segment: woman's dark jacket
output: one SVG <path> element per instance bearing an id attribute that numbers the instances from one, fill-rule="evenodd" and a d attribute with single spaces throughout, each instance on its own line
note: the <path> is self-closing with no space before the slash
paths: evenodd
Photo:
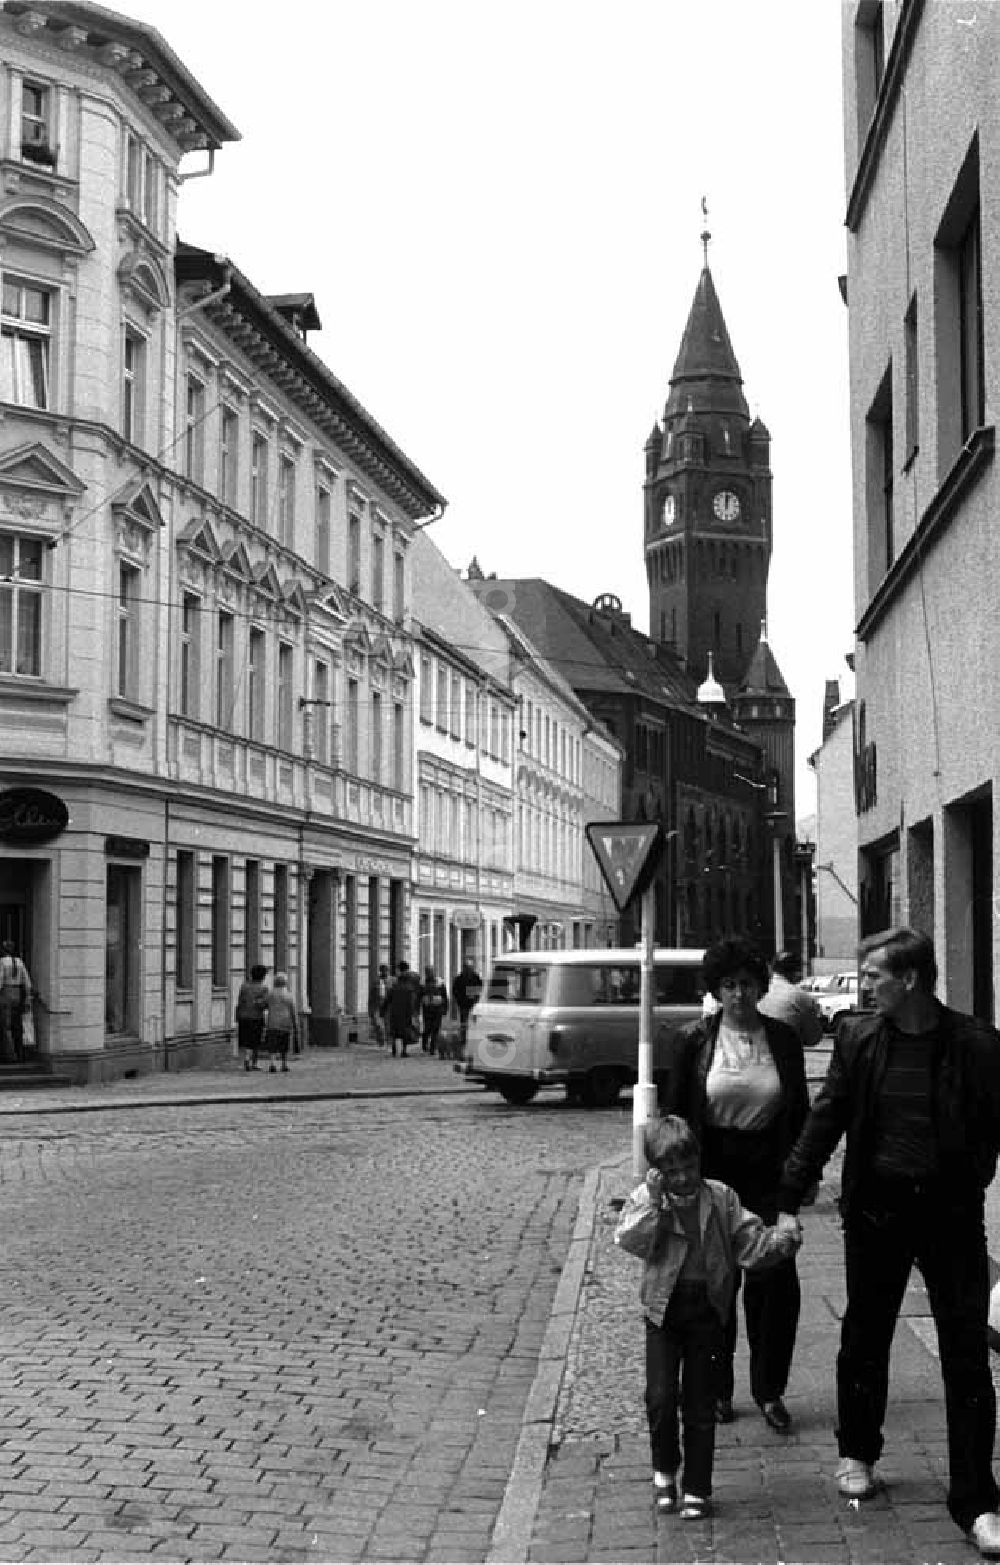
<path id="1" fill-rule="evenodd" d="M 665 1057 L 666 1079 L 660 1083 L 659 1100 L 661 1111 L 682 1116 L 698 1137 L 702 1137 L 706 1116 L 706 1084 L 721 1024 L 721 1011 L 678 1030 L 669 1041 Z M 801 1042 L 790 1026 L 761 1014 L 760 1018 L 781 1084 L 781 1101 L 773 1128 L 778 1156 L 784 1158 L 795 1144 L 809 1111 L 809 1100 Z"/>
<path id="2" fill-rule="evenodd" d="M 950 1191 L 978 1200 L 995 1175 L 1000 1144 L 1000 1033 L 985 1023 L 939 1005 L 939 1027 L 927 1037 L 933 1053 L 931 1111 L 941 1175 Z M 867 1167 L 877 1094 L 886 1070 L 891 1026 L 877 1014 L 840 1024 L 828 1072 L 800 1137 L 787 1159 L 779 1189 L 778 1209 L 793 1213 L 799 1209 L 803 1192 L 817 1180 L 841 1136 L 846 1134 L 841 1193 L 841 1212 L 848 1217 Z"/>

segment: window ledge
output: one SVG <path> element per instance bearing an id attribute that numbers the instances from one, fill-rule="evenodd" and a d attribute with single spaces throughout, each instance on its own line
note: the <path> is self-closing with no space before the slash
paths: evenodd
<path id="1" fill-rule="evenodd" d="M 32 704 L 69 705 L 75 699 L 79 692 L 77 687 L 65 687 L 40 680 L 36 681 L 29 678 L 9 675 L 0 675 L 0 701 L 9 700 L 25 701 Z"/>
<path id="2" fill-rule="evenodd" d="M 916 34 L 925 0 L 903 0 L 878 95 L 859 156 L 858 163 L 850 194 L 845 221 L 847 228 L 853 233 L 858 229 L 874 182 L 878 164 L 886 141 L 897 102 L 902 92 L 903 80 L 913 40 Z"/>
<path id="3" fill-rule="evenodd" d="M 145 724 L 154 714 L 154 709 L 129 699 L 121 697 L 110 697 L 108 703 L 109 711 L 115 716 L 137 724 Z"/>
<path id="4" fill-rule="evenodd" d="M 913 534 L 879 585 L 857 625 L 856 634 L 861 641 L 867 641 L 899 597 L 904 587 L 927 553 L 945 532 L 961 505 L 993 458 L 995 445 L 995 426 L 989 425 L 978 428 L 971 435 L 924 512 Z"/>

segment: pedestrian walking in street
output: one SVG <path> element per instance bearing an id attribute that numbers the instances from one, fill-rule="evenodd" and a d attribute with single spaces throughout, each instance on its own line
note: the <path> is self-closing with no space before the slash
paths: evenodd
<path id="1" fill-rule="evenodd" d="M 401 1057 L 407 1057 L 409 1045 L 416 1041 L 420 1000 L 420 983 L 418 975 L 410 969 L 406 960 L 401 959 L 398 964 L 396 977 L 390 986 L 387 1014 L 387 1030 L 393 1056 L 395 1057 L 397 1041 L 401 1044 Z"/>
<path id="2" fill-rule="evenodd" d="M 387 1033 L 387 1014 L 390 985 L 389 967 L 380 963 L 376 977 L 369 988 L 368 1003 L 368 1013 L 372 1034 L 379 1046 L 385 1045 Z"/>
<path id="3" fill-rule="evenodd" d="M 726 1353 L 726 1324 L 731 1314 L 739 1267 L 754 1269 L 786 1264 L 801 1242 L 801 1230 L 787 1225 L 783 1235 L 743 1207 L 736 1192 L 720 1181 L 702 1179 L 699 1142 L 686 1121 L 675 1115 L 651 1121 L 644 1129 L 644 1153 L 650 1166 L 645 1180 L 628 1196 L 615 1232 L 615 1244 L 645 1261 L 640 1294 L 645 1318 L 646 1372 L 645 1398 L 652 1454 L 654 1491 L 658 1509 L 689 1521 L 704 1518 L 710 1511 L 720 1364 Z M 679 1420 L 683 1426 L 683 1473 L 679 1432 Z"/>
<path id="4" fill-rule="evenodd" d="M 264 964 L 254 964 L 251 968 L 249 977 L 244 979 L 238 992 L 235 1013 L 237 1025 L 238 1047 L 241 1053 L 245 1070 L 259 1070 L 258 1058 L 262 1044 L 269 992 L 265 981 L 268 969 Z"/>
<path id="5" fill-rule="evenodd" d="M 264 1046 L 270 1053 L 269 1071 L 275 1071 L 274 1055 L 278 1054 L 281 1061 L 280 1071 L 288 1072 L 287 1056 L 290 1050 L 298 1042 L 299 1028 L 297 1011 L 294 1000 L 289 990 L 287 974 L 279 971 L 275 976 L 273 989 L 268 1001 Z"/>
<path id="6" fill-rule="evenodd" d="M 442 981 L 437 978 L 433 965 L 426 965 L 424 976 L 424 982 L 421 988 L 421 1012 L 422 1022 L 421 1045 L 423 1052 L 434 1054 L 437 1047 L 443 1019 L 448 1006 L 448 996 L 446 987 Z"/>
<path id="7" fill-rule="evenodd" d="M 659 1095 L 662 1110 L 683 1116 L 700 1140 L 704 1175 L 732 1186 L 743 1204 L 770 1224 L 776 1220 L 778 1186 L 784 1162 L 806 1119 L 809 1103 L 801 1042 L 786 1024 L 761 1013 L 757 1005 L 768 984 L 768 967 L 759 949 L 749 940 L 731 937 L 708 948 L 703 961 L 703 981 L 719 1008 L 677 1032 L 667 1045 L 665 1081 Z M 769 1426 L 782 1435 L 790 1432 L 792 1420 L 784 1401 L 794 1350 L 802 1297 L 793 1254 L 780 1266 L 745 1278 L 743 1304 L 749 1353 L 751 1395 Z M 737 1282 L 726 1330 L 717 1414 L 720 1423 L 734 1419 L 734 1358 L 737 1335 Z"/>
<path id="8" fill-rule="evenodd" d="M 467 1043 L 469 1016 L 482 995 L 482 980 L 472 960 L 467 957 L 461 971 L 453 981 L 452 995 L 458 1015 L 460 1047 L 463 1054 Z"/>
<path id="9" fill-rule="evenodd" d="M 880 1487 L 874 1470 L 882 1451 L 891 1343 L 912 1265 L 921 1270 L 936 1327 L 944 1388 L 949 1460 L 948 1512 L 985 1557 L 1000 1557 L 999 1491 L 991 1468 L 997 1415 L 988 1344 L 989 1270 L 984 1221 L 984 1193 L 995 1174 L 1000 1143 L 1000 1033 L 986 1023 L 948 1008 L 935 999 L 937 967 L 931 938 L 910 928 L 896 928 L 861 941 L 860 975 L 873 994 L 874 1014 L 845 1020 L 837 1034 L 827 1075 L 784 1170 L 779 1193 L 779 1226 L 794 1225 L 803 1192 L 816 1180 L 842 1136 L 846 1136 L 841 1189 L 847 1292 L 836 1371 L 839 1492 L 851 1500 L 866 1500 Z"/>
<path id="10" fill-rule="evenodd" d="M 27 968 L 17 951 L 15 943 L 8 939 L 0 947 L 0 1048 L 4 1062 L 23 1062 L 25 1055 L 23 1031 L 24 1016 L 31 1003 L 32 987 Z"/>
<path id="11" fill-rule="evenodd" d="M 770 985 L 758 1005 L 760 1013 L 786 1023 L 796 1033 L 803 1048 L 813 1048 L 823 1037 L 823 1019 L 817 1002 L 797 985 L 801 977 L 801 964 L 796 952 L 783 951 L 776 954 L 771 963 Z"/>

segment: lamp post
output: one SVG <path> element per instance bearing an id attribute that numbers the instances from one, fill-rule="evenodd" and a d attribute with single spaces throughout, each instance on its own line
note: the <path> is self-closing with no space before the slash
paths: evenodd
<path id="1" fill-rule="evenodd" d="M 775 953 L 784 949 L 784 920 L 781 875 L 781 841 L 778 829 L 778 823 L 787 818 L 787 812 L 776 808 L 778 797 L 778 783 L 777 776 L 773 774 L 767 783 L 769 807 L 764 813 L 764 819 L 771 828 L 772 838 L 772 867 Z"/>

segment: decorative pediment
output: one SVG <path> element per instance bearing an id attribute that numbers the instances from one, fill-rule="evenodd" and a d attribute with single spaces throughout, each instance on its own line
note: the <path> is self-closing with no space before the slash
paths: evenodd
<path id="1" fill-rule="evenodd" d="M 0 236 L 66 255 L 70 254 L 80 257 L 96 250 L 95 242 L 86 226 L 68 209 L 42 197 L 14 196 L 0 203 Z"/>
<path id="2" fill-rule="evenodd" d="M 285 584 L 282 590 L 282 595 L 285 607 L 303 618 L 308 615 L 308 603 L 304 591 L 300 582 L 298 580 Z"/>
<path id="3" fill-rule="evenodd" d="M 361 621 L 354 621 L 347 629 L 344 636 L 344 646 L 353 650 L 362 655 L 366 656 L 370 654 L 372 649 L 372 642 L 366 625 Z"/>
<path id="4" fill-rule="evenodd" d="M 130 296 L 148 313 L 154 313 L 167 307 L 170 302 L 170 290 L 168 278 L 159 260 L 138 248 L 124 257 L 118 267 L 118 277 L 123 293 Z"/>
<path id="5" fill-rule="evenodd" d="M 191 552 L 197 554 L 214 565 L 222 561 L 222 552 L 216 539 L 211 523 L 201 518 L 196 517 L 191 520 L 179 535 L 178 542 Z"/>
<path id="6" fill-rule="evenodd" d="M 413 661 L 409 650 L 405 648 L 396 654 L 393 660 L 393 669 L 394 673 L 405 679 L 412 679 L 415 673 Z"/>
<path id="7" fill-rule="evenodd" d="M 139 479 L 127 490 L 120 494 L 112 502 L 112 513 L 125 513 L 132 520 L 150 530 L 158 529 L 164 525 L 163 517 L 149 483 L 145 480 Z"/>
<path id="8" fill-rule="evenodd" d="M 277 601 L 281 600 L 283 595 L 280 581 L 273 563 L 265 561 L 256 567 L 253 574 L 256 587 L 258 591 L 271 597 Z"/>
<path id="9" fill-rule="evenodd" d="M 64 463 L 41 442 L 32 442 L 0 455 L 0 485 L 3 489 L 14 488 L 31 492 L 35 495 L 77 500 L 87 488 L 71 468 Z"/>
<path id="10" fill-rule="evenodd" d="M 228 574 L 246 583 L 253 581 L 253 573 L 246 549 L 242 542 L 236 542 L 224 558 L 223 567 Z"/>
<path id="11" fill-rule="evenodd" d="M 348 598 L 340 587 L 333 585 L 325 587 L 319 592 L 311 596 L 310 601 L 313 608 L 321 611 L 333 618 L 345 622 L 349 617 L 351 611 Z"/>
<path id="12" fill-rule="evenodd" d="M 392 666 L 393 657 L 391 644 L 386 636 L 383 634 L 378 636 L 373 645 L 371 655 L 373 661 L 381 663 L 387 668 Z"/>

